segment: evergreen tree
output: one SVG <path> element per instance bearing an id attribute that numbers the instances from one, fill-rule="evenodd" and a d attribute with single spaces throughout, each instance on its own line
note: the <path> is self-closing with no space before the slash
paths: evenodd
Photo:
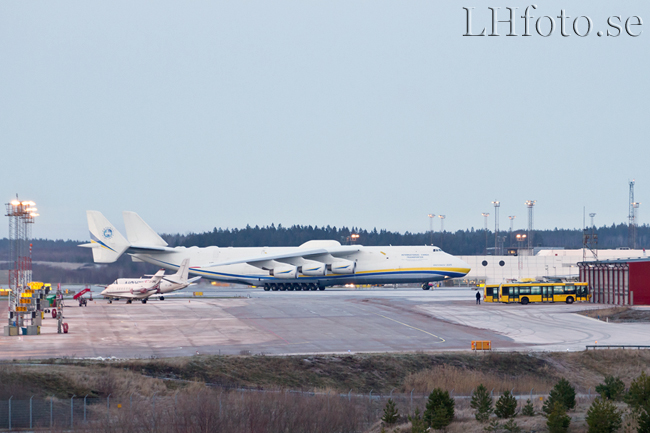
<path id="1" fill-rule="evenodd" d="M 428 425 L 435 429 L 443 429 L 451 423 L 454 417 L 455 402 L 453 398 L 450 397 L 448 391 L 445 391 L 439 388 L 435 388 L 429 396 L 423 418 Z"/>
<path id="2" fill-rule="evenodd" d="M 602 398 L 613 400 L 620 400 L 624 393 L 625 389 L 625 385 L 622 380 L 618 377 L 610 376 L 606 376 L 603 384 L 600 384 L 595 388 L 596 392 L 600 394 Z"/>
<path id="3" fill-rule="evenodd" d="M 515 398 L 510 391 L 506 391 L 496 402 L 494 412 L 497 417 L 504 419 L 512 418 L 516 416 L 517 410 L 517 402 Z"/>
<path id="4" fill-rule="evenodd" d="M 389 426 L 395 424 L 399 419 L 398 409 L 396 407 L 395 402 L 391 399 L 389 399 L 384 409 L 384 413 L 381 419 L 384 422 Z"/>
<path id="5" fill-rule="evenodd" d="M 547 423 L 546 423 L 550 433 L 566 433 L 568 429 L 571 419 L 566 413 L 566 409 L 564 405 L 560 400 L 556 399 L 550 409 L 548 416 Z"/>
<path id="6" fill-rule="evenodd" d="M 564 407 L 566 411 L 572 410 L 576 406 L 575 394 L 576 396 L 575 390 L 566 379 L 562 378 L 554 387 L 549 394 L 549 397 L 543 406 L 543 411 L 548 415 L 555 409 L 553 409 L 555 402 L 560 402 Z"/>
<path id="7" fill-rule="evenodd" d="M 613 433 L 619 429 L 622 425 L 622 418 L 621 414 L 610 400 L 603 398 L 597 398 L 592 404 L 587 412 L 586 419 L 589 433 Z"/>
<path id="8" fill-rule="evenodd" d="M 514 420 L 515 419 L 511 418 L 504 424 L 503 428 L 510 433 L 520 433 L 522 430 Z"/>
<path id="9" fill-rule="evenodd" d="M 426 423 L 422 417 L 420 413 L 419 408 L 416 407 L 415 411 L 413 416 L 408 415 L 408 418 L 411 423 L 411 433 L 425 433 L 427 429 Z"/>
<path id="10" fill-rule="evenodd" d="M 475 417 L 477 421 L 482 422 L 487 422 L 491 413 L 493 412 L 492 399 L 489 394 L 485 386 L 481 384 L 475 389 L 472 395 L 470 406 L 475 410 Z"/>
<path id="11" fill-rule="evenodd" d="M 633 410 L 638 410 L 650 407 L 650 376 L 646 375 L 643 371 L 640 376 L 632 381 L 628 392 L 625 397 L 625 402 L 631 406 Z"/>
<path id="12" fill-rule="evenodd" d="M 636 415 L 638 422 L 638 433 L 650 433 L 650 376 L 646 375 L 643 371 L 639 377 L 632 381 L 629 390 L 624 399 L 628 404 Z"/>
<path id="13" fill-rule="evenodd" d="M 535 414 L 534 406 L 533 405 L 530 399 L 527 399 L 527 400 L 526 404 L 522 410 L 522 414 L 525 416 L 534 416 Z"/>

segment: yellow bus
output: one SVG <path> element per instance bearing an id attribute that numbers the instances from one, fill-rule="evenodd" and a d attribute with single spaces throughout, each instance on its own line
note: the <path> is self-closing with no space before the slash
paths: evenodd
<path id="1" fill-rule="evenodd" d="M 590 296 L 587 282 L 567 283 L 525 282 L 512 283 L 496 285 L 486 285 L 484 288 L 484 302 L 520 303 L 525 304 L 536 302 L 563 302 L 570 304 L 576 301 L 589 301 Z"/>

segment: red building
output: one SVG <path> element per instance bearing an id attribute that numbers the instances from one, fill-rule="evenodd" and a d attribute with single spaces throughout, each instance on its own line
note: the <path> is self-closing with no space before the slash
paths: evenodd
<path id="1" fill-rule="evenodd" d="M 592 295 L 591 302 L 597 303 L 619 305 L 650 305 L 650 259 L 626 259 L 578 263 L 581 282 L 587 282 Z"/>

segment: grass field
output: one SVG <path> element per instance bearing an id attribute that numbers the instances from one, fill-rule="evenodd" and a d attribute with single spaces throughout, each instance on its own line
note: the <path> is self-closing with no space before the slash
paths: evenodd
<path id="1" fill-rule="evenodd" d="M 114 422 L 123 426 L 110 431 L 129 431 L 148 422 L 175 423 L 206 418 L 215 426 L 233 431 L 286 431 L 288 424 L 298 431 L 361 431 L 374 433 L 381 431 L 380 418 L 389 393 L 396 399 L 402 414 L 412 413 L 415 405 L 423 409 L 425 396 L 436 386 L 453 392 L 454 396 L 469 395 L 478 384 L 483 384 L 497 396 L 503 391 L 514 389 L 515 395 L 522 395 L 521 406 L 532 387 L 535 394 L 546 394 L 561 376 L 567 378 L 580 395 L 577 409 L 569 414 L 572 418 L 572 431 L 586 431 L 584 417 L 591 400 L 585 394 L 595 395 L 594 388 L 608 375 L 621 376 L 627 387 L 650 363 L 650 350 L 603 350 L 567 353 L 519 353 L 515 352 L 426 354 L 422 353 L 325 356 L 200 356 L 170 359 L 97 361 L 57 359 L 33 363 L 21 362 L 0 364 L 0 400 L 55 397 L 62 405 L 73 395 L 106 398 L 110 393 L 112 401 L 128 401 L 134 396 L 142 402 L 142 409 L 131 415 L 118 411 L 114 413 Z M 484 426 L 475 421 L 467 399 L 457 399 L 456 418 L 447 431 L 451 433 L 482 432 Z M 545 430 L 545 418 L 539 415 L 534 417 L 517 417 L 518 424 L 526 431 Z M 163 412 L 152 411 L 150 401 L 156 395 L 159 411 L 165 399 L 176 402 Z M 401 423 L 387 431 L 410 432 L 409 424 L 404 417 Z M 214 415 L 215 407 L 228 408 L 218 417 Z M 350 391 L 358 395 L 349 401 L 345 397 Z M 539 413 L 542 402 L 536 397 L 534 402 Z M 419 397 L 414 401 L 408 398 L 412 390 Z M 238 392 L 237 387 L 249 388 L 250 392 Z M 309 391 L 303 395 L 292 391 Z M 257 429 L 261 422 L 266 427 Z M 275 391 L 262 393 L 257 390 Z"/>

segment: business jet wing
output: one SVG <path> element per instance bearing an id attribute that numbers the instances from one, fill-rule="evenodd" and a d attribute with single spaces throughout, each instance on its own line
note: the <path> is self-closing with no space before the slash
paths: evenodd
<path id="1" fill-rule="evenodd" d="M 216 267 L 243 263 L 262 268 L 270 261 L 283 262 L 289 263 L 293 260 L 303 258 L 301 259 L 316 261 L 326 263 L 330 261 L 334 258 L 344 257 L 358 252 L 361 248 L 353 246 L 339 246 L 341 247 L 298 250 L 293 251 L 288 253 L 271 255 L 265 255 L 217 263 L 210 263 L 200 267 L 207 268 Z"/>

